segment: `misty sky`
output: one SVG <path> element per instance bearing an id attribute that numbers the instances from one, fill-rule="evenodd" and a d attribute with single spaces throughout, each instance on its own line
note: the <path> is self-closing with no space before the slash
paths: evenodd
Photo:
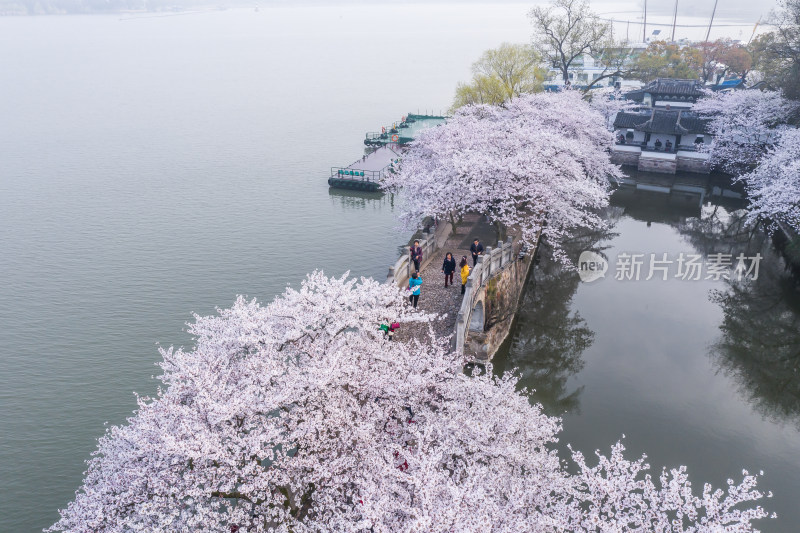
<path id="1" fill-rule="evenodd" d="M 778 6 L 778 0 L 718 0 L 716 18 L 740 22 L 755 23 L 761 15 L 766 17 L 770 11 Z M 604 13 L 613 12 L 615 17 L 634 19 L 641 16 L 644 0 L 589 0 L 593 11 Z M 368 0 L 350 0 L 346 3 L 380 4 L 393 3 L 425 3 L 506 4 L 545 5 L 547 1 L 514 0 L 425 0 Z M 678 10 L 679 24 L 681 17 L 695 17 L 704 18 L 708 21 L 714 6 L 714 0 L 678 0 Z M 652 15 L 671 19 L 675 4 L 674 0 L 664 0 L 660 1 L 648 0 L 648 18 Z M 296 3 L 296 0 L 260 0 L 263 5 L 274 3 L 281 4 Z M 327 4 L 338 3 L 334 0 L 323 2 Z M 253 0 L 256 4 L 259 0 Z"/>
<path id="2" fill-rule="evenodd" d="M 761 17 L 764 24 L 771 10 L 779 8 L 779 0 L 718 0 L 711 39 L 724 36 L 736 39 L 749 40 L 755 24 Z M 629 25 L 625 22 L 616 22 L 614 32 L 630 31 L 631 37 L 642 34 L 641 24 L 644 0 L 590 0 L 591 10 L 616 21 L 630 21 Z M 714 5 L 714 0 L 678 0 L 678 11 L 677 24 L 696 25 L 698 28 L 684 28 L 677 31 L 676 36 L 700 40 L 704 38 Z M 648 36 L 656 29 L 662 29 L 662 36 L 672 30 L 667 26 L 658 26 L 657 24 L 671 25 L 675 0 L 652 1 L 648 0 Z M 392 4 L 403 3 L 412 4 L 416 3 L 483 4 L 492 5 L 507 4 L 519 4 L 523 6 L 547 5 L 548 1 L 514 0 L 435 0 L 391 0 Z M 347 3 L 372 4 L 387 4 L 390 0 L 351 0 Z M 260 0 L 266 3 L 287 3 L 281 0 Z M 759 33 L 769 29 L 763 24 L 759 29 Z M 725 27 L 725 24 L 742 24 L 738 26 Z"/>

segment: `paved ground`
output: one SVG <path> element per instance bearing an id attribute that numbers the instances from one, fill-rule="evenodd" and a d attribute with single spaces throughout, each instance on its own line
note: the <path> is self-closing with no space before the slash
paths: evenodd
<path id="1" fill-rule="evenodd" d="M 463 221 L 449 237 L 445 245 L 420 272 L 423 282 L 418 308 L 425 311 L 443 315 L 444 319 L 433 322 L 434 331 L 438 338 L 454 334 L 455 323 L 462 299 L 461 294 L 461 285 L 459 264 L 462 256 L 467 256 L 468 263 L 472 268 L 472 261 L 469 248 L 474 238 L 478 238 L 484 246 L 497 246 L 496 229 L 481 215 L 471 214 L 463 216 Z M 457 270 L 454 276 L 454 285 L 444 288 L 444 276 L 441 271 L 443 261 L 447 252 L 451 252 L 456 260 Z M 415 337 L 424 337 L 428 325 L 406 324 L 396 333 L 396 340 L 407 341 Z"/>
<path id="2" fill-rule="evenodd" d="M 383 146 L 363 158 L 356 160 L 346 168 L 369 171 L 380 171 L 387 167 L 392 161 L 401 157 L 395 150 L 388 146 Z"/>

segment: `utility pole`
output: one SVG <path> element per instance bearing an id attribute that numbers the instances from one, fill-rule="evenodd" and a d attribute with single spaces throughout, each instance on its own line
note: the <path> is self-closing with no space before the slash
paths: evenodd
<path id="1" fill-rule="evenodd" d="M 673 18 L 672 33 L 671 38 L 671 42 L 675 42 L 675 33 L 677 14 L 678 4 L 678 0 L 675 0 L 675 4 Z"/>
<path id="2" fill-rule="evenodd" d="M 646 43 L 646 33 L 647 13 L 647 0 L 644 0 L 644 8 L 643 29 L 643 42 Z"/>
<path id="3" fill-rule="evenodd" d="M 747 44 L 749 45 L 751 42 L 760 23 L 761 19 L 761 17 L 760 16 L 754 27 L 750 39 L 749 39 Z"/>
<path id="4" fill-rule="evenodd" d="M 705 41 L 708 42 L 712 25 L 713 23 L 714 18 L 718 0 L 715 0 L 714 6 L 712 12 L 711 19 L 709 23 L 709 24 Z"/>
<path id="5" fill-rule="evenodd" d="M 629 33 L 630 21 L 627 21 L 626 30 L 626 44 L 629 44 Z"/>

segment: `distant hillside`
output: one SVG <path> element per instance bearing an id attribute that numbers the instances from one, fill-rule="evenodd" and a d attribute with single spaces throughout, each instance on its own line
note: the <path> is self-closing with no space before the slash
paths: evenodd
<path id="1" fill-rule="evenodd" d="M 489 3 L 493 0 L 0 0 L 0 15 L 86 14 L 152 12 L 176 12 L 200 9 L 218 9 L 244 7 L 294 6 L 301 5 L 324 6 L 353 4 L 360 5 L 408 4 L 428 4 L 432 3 L 457 4 Z M 501 0 L 505 3 L 514 3 L 531 4 L 545 0 Z M 771 3 L 777 0 L 766 0 Z"/>
<path id="2" fill-rule="evenodd" d="M 234 2 L 227 0 L 0 0 L 0 15 L 72 14 L 103 13 L 182 11 L 197 8 L 205 8 L 221 6 L 227 7 L 242 6 L 253 6 L 259 4 L 257 0 Z"/>

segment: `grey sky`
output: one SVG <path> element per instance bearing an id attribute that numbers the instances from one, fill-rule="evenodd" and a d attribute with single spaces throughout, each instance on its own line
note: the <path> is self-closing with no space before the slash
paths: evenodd
<path id="1" fill-rule="evenodd" d="M 474 8 L 484 4 L 487 10 L 495 9 L 504 12 L 519 10 L 521 18 L 530 7 L 547 4 L 546 0 L 148 0 L 148 5 L 157 9 L 173 6 L 179 6 L 186 9 L 202 8 L 216 10 L 220 5 L 235 6 L 293 6 L 298 4 L 331 6 L 338 4 L 373 6 L 390 4 L 407 6 L 408 10 L 436 4 L 468 5 Z M 747 41 L 753 33 L 754 24 L 761 18 L 764 22 L 772 9 L 777 8 L 779 0 L 719 0 L 710 39 L 726 37 Z M 91 0 L 49 0 L 45 2 L 32 2 L 28 0 L 0 0 L 0 14 L 24 14 L 30 5 L 37 5 L 37 13 L 75 13 L 125 10 L 145 3 L 137 0 L 108 0 L 104 3 L 98 3 Z M 629 34 L 631 40 L 641 40 L 643 33 L 641 24 L 644 0 L 590 0 L 591 8 L 603 16 L 615 19 L 615 34 Z M 714 0 L 678 0 L 678 25 L 696 25 L 696 28 L 685 27 L 676 31 L 676 38 L 704 39 L 707 27 L 714 5 Z M 662 29 L 662 37 L 669 34 L 672 29 L 658 24 L 671 24 L 675 0 L 648 0 L 648 26 L 646 34 L 650 36 L 653 30 Z M 761 26 L 759 32 L 767 30 L 767 26 Z M 740 26 L 726 26 L 726 24 L 740 24 Z M 103 9 L 95 9 L 99 4 Z"/>

